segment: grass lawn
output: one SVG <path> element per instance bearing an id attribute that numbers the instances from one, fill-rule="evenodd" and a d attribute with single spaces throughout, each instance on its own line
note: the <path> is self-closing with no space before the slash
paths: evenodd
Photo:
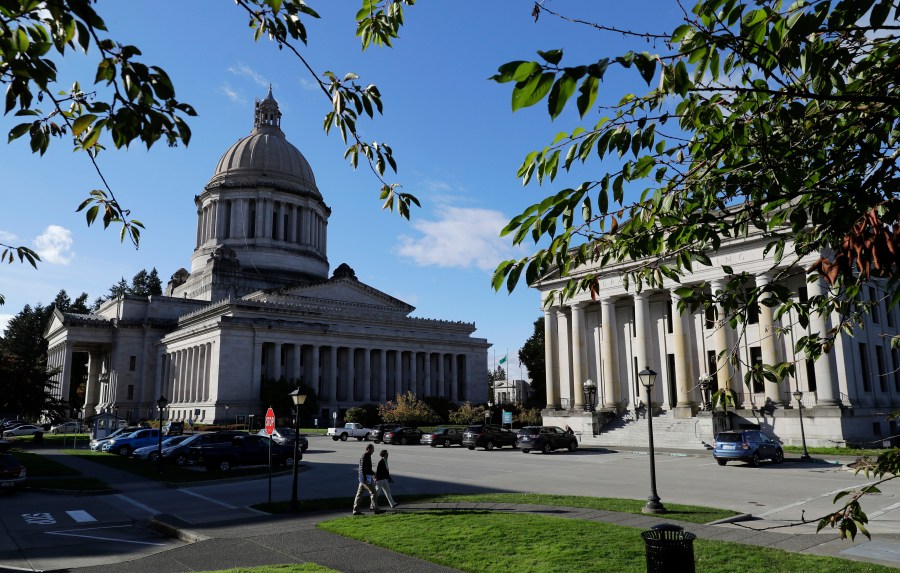
<path id="1" fill-rule="evenodd" d="M 538 494 L 496 493 L 498 494 L 431 494 L 395 496 L 397 501 L 404 504 L 420 502 L 443 503 L 477 502 L 559 506 L 615 511 L 640 515 L 646 500 Z M 694 523 L 706 523 L 737 515 L 735 511 L 713 508 L 665 503 L 667 511 L 666 517 L 677 520 Z M 348 509 L 352 504 L 352 497 L 335 498 L 300 501 L 300 511 L 336 509 Z M 270 504 L 256 504 L 253 508 L 272 513 L 283 513 L 289 510 L 289 502 L 277 502 Z"/>
<path id="2" fill-rule="evenodd" d="M 842 448 L 838 447 L 808 447 L 807 450 L 810 455 L 829 455 L 851 457 L 868 456 L 874 459 L 881 453 L 884 453 L 890 450 L 884 449 L 880 450 L 874 449 Z M 793 453 L 800 454 L 803 450 L 802 446 L 784 445 L 783 450 L 787 453 Z"/>
<path id="3" fill-rule="evenodd" d="M 572 573 L 605 571 L 643 573 L 646 569 L 644 542 L 638 529 L 604 523 L 525 514 L 513 515 L 488 511 L 431 511 L 421 513 L 358 517 L 344 517 L 320 523 L 321 529 L 460 570 L 475 573 L 506 573 L 513 571 L 536 573 Z M 894 568 L 834 558 L 803 555 L 773 549 L 700 539 L 694 541 L 696 569 L 705 573 L 730 573 L 738 570 L 747 573 L 792 573 L 800 571 L 814 571 L 818 573 L 897 572 Z"/>

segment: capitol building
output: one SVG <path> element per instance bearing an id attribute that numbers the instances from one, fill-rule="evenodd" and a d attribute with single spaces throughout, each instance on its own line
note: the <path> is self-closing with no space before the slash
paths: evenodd
<path id="1" fill-rule="evenodd" d="M 261 415 L 268 405 L 260 403 L 263 379 L 297 381 L 313 389 L 319 397 L 320 417 L 327 420 L 355 405 L 384 402 L 409 391 L 419 397 L 443 397 L 455 402 L 487 400 L 487 340 L 476 337 L 473 323 L 411 317 L 412 306 L 358 280 L 351 266 L 342 263 L 330 272 L 327 227 L 331 212 L 304 155 L 287 140 L 281 128 L 281 111 L 270 90 L 266 98 L 256 102 L 252 132 L 224 152 L 203 192 L 195 197 L 198 227 L 189 269 L 177 269 L 161 296 L 118 296 L 90 314 L 55 313 L 45 333 L 48 343 L 48 366 L 57 370 L 58 397 L 71 401 L 76 387 L 84 383 L 84 403 L 71 405 L 83 410 L 85 418 L 114 409 L 119 417 L 136 420 L 156 417 L 156 401 L 161 395 L 170 400 L 168 418 L 204 424 L 219 423 L 240 414 Z M 80 352 L 87 361 L 87 381 L 71 380 L 72 366 Z"/>

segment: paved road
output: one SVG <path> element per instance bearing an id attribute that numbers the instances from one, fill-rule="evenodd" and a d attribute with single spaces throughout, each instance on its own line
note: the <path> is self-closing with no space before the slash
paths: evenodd
<path id="1" fill-rule="evenodd" d="M 248 507 L 268 499 L 268 479 L 229 481 L 179 488 L 144 482 L 128 474 L 104 470 L 107 474 L 98 476 L 116 485 L 117 494 L 97 496 L 66 496 L 26 493 L 5 499 L 0 522 L 6 534 L 0 541 L 0 565 L 27 570 L 47 570 L 117 563 L 180 548 L 185 542 L 161 536 L 144 527 L 150 519 L 167 514 L 166 521 L 181 525 L 183 529 L 215 528 L 225 520 L 240 525 L 259 521 L 259 514 Z M 507 491 L 643 498 L 649 493 L 649 456 L 645 453 L 594 449 L 548 455 L 505 449 L 489 451 L 419 446 L 389 446 L 395 493 Z M 734 463 L 720 468 L 709 456 L 659 453 L 656 458 L 658 491 L 664 503 L 684 503 L 728 508 L 763 518 L 750 524 L 757 528 L 781 525 L 805 516 L 808 520 L 830 511 L 835 492 L 865 483 L 865 479 L 828 462 L 806 464 L 795 461 L 756 468 Z M 355 441 L 335 442 L 325 437 L 313 437 L 299 478 L 301 499 L 346 496 L 349 508 L 355 487 L 356 464 L 366 444 Z M 899 535 L 876 537 L 887 533 L 900 534 L 900 484 L 886 484 L 883 493 L 864 501 L 880 552 L 900 556 Z M 272 480 L 273 499 L 290 498 L 291 477 L 288 472 Z M 811 523 L 788 529 L 797 533 L 811 533 L 816 528 Z M 80 461 L 85 472 L 96 472 L 100 466 Z"/>

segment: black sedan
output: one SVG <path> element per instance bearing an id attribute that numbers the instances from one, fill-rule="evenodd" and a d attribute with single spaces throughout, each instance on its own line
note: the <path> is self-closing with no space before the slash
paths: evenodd
<path id="1" fill-rule="evenodd" d="M 432 432 L 423 434 L 422 442 L 433 447 L 440 445 L 444 447 L 448 447 L 453 444 L 462 445 L 463 432 L 460 428 L 444 427 L 437 427 Z"/>
<path id="2" fill-rule="evenodd" d="M 13 455 L 6 453 L 0 453 L 0 488 L 4 491 L 12 491 L 23 486 L 26 480 L 27 472 L 25 468 Z"/>
<path id="3" fill-rule="evenodd" d="M 518 434 L 516 445 L 523 453 L 528 453 L 532 450 L 537 450 L 541 451 L 545 454 L 549 454 L 556 449 L 567 449 L 574 452 L 577 448 L 577 440 L 575 436 L 556 426 L 530 426 L 521 429 Z"/>
<path id="4" fill-rule="evenodd" d="M 406 427 L 400 427 L 386 432 L 383 437 L 383 442 L 390 444 L 398 444 L 402 445 L 413 444 L 421 444 L 423 433 L 422 431 L 416 428 Z"/>

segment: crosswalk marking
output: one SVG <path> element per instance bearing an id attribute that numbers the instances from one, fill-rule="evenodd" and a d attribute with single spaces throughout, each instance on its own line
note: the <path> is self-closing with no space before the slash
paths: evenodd
<path id="1" fill-rule="evenodd" d="M 93 516 L 86 511 L 82 510 L 74 510 L 72 511 L 65 511 L 69 516 L 78 523 L 93 522 L 97 521 Z"/>

